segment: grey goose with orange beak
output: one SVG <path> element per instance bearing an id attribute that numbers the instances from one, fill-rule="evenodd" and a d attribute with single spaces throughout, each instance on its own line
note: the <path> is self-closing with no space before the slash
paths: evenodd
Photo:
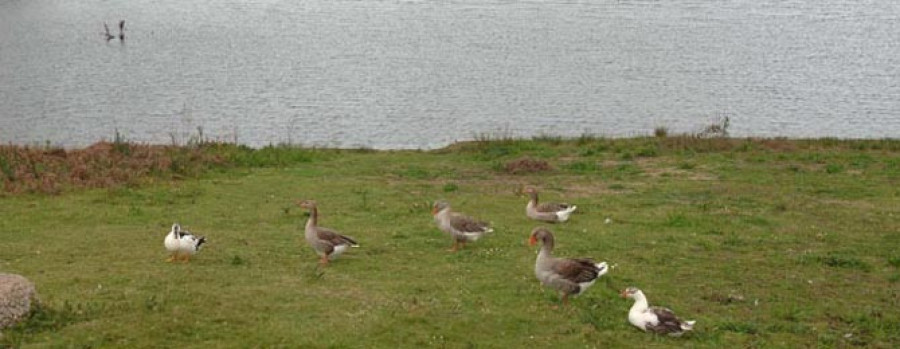
<path id="1" fill-rule="evenodd" d="M 563 305 L 568 305 L 568 296 L 576 296 L 587 290 L 599 278 L 607 273 L 609 269 L 606 262 L 596 263 L 593 259 L 587 258 L 569 259 L 552 257 L 552 252 L 554 245 L 554 237 L 551 231 L 542 227 L 538 227 L 532 230 L 529 240 L 529 245 L 534 246 L 539 240 L 542 244 L 535 263 L 535 275 L 542 284 L 553 288 L 560 293 Z"/>
<path id="2" fill-rule="evenodd" d="M 432 214 L 439 229 L 450 235 L 453 241 L 451 251 L 456 251 L 460 248 L 464 247 L 467 242 L 473 242 L 478 240 L 486 234 L 493 232 L 493 229 L 486 223 L 465 215 L 458 213 L 452 211 L 448 202 L 444 201 L 438 201 L 433 204 Z"/>
<path id="3" fill-rule="evenodd" d="M 318 213 L 316 200 L 303 200 L 296 203 L 301 207 L 308 209 L 310 214 L 305 227 L 305 239 L 307 242 L 319 256 L 321 265 L 326 265 L 346 251 L 350 247 L 360 247 L 355 239 L 349 236 L 344 235 L 332 229 L 318 226 Z"/>
<path id="4" fill-rule="evenodd" d="M 539 203 L 538 194 L 536 188 L 530 187 L 525 190 L 525 193 L 529 195 L 530 199 L 526 207 L 526 215 L 530 218 L 541 221 L 554 223 L 559 222 L 564 222 L 568 220 L 570 215 L 577 209 L 577 206 L 566 204 L 568 203 L 554 203 L 550 202 L 546 203 Z"/>

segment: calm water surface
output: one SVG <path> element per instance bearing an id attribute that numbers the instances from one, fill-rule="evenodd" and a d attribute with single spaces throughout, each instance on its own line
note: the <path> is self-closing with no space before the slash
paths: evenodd
<path id="1" fill-rule="evenodd" d="M 815 0 L 521 1 L 185 1 L 9 0 L 0 2 L 0 143 L 45 143 L 76 147 L 113 137 L 116 129 L 129 140 L 158 143 L 183 142 L 201 126 L 206 136 L 258 146 L 282 142 L 321 146 L 389 148 L 433 148 L 480 135 L 528 136 L 541 134 L 626 136 L 650 133 L 655 126 L 666 126 L 673 132 L 694 132 L 720 117 L 729 116 L 733 136 L 760 136 L 877 138 L 900 136 L 900 2 L 891 0 Z M 125 42 L 103 39 L 103 22 L 109 23 L 116 35 L 118 20 L 126 20 Z"/>

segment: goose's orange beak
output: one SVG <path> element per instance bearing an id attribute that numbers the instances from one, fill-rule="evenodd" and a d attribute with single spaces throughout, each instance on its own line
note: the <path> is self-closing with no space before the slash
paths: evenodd
<path id="1" fill-rule="evenodd" d="M 438 212 L 437 207 L 433 207 L 431 211 L 431 213 L 432 215 L 436 215 Z"/>
<path id="2" fill-rule="evenodd" d="M 532 235 L 529 239 L 528 242 L 530 246 L 532 246 L 536 245 L 537 241 L 536 237 Z"/>
<path id="3" fill-rule="evenodd" d="M 627 298 L 627 288 L 626 290 L 622 290 L 620 293 L 620 296 L 623 298 Z"/>

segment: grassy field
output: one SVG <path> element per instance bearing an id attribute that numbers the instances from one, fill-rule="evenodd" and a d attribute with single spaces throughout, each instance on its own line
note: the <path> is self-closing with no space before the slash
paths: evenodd
<path id="1" fill-rule="evenodd" d="M 895 348 L 900 342 L 900 141 L 785 140 L 707 139 L 680 136 L 610 140 L 590 138 L 478 141 L 429 152 L 273 148 L 240 151 L 247 156 L 224 156 L 230 166 L 212 166 L 187 177 L 148 174 L 149 180 L 97 188 L 55 185 L 50 194 L 25 189 L 0 195 L 0 271 L 22 274 L 36 283 L 43 305 L 22 325 L 6 331 L 0 346 L 43 347 L 579 347 L 750 347 L 779 348 L 857 346 Z M 525 243 L 531 229 L 539 224 L 524 217 L 523 185 L 538 186 L 544 200 L 567 201 L 580 206 L 569 222 L 550 226 L 557 236 L 557 256 L 594 257 L 616 267 L 568 308 L 554 310 L 559 298 L 547 288 L 542 290 L 532 272 L 536 251 Z M 617 296 L 628 285 L 642 288 L 652 304 L 668 306 L 684 317 L 697 320 L 694 332 L 680 339 L 642 333 L 626 321 L 631 302 Z M 323 270 L 302 237 L 306 215 L 292 203 L 301 197 L 319 201 L 320 224 L 356 237 L 362 243 Z M 491 222 L 497 232 L 457 253 L 448 252 L 451 241 L 433 225 L 429 204 L 437 199 L 447 199 L 455 209 Z M 208 237 L 208 245 L 188 264 L 167 264 L 162 240 L 176 220 L 191 231 Z M 234 148 L 218 147 L 209 152 L 235 152 Z"/>

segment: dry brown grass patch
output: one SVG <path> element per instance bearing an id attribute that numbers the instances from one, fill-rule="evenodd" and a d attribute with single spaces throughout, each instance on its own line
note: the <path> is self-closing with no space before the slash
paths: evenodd
<path id="1" fill-rule="evenodd" d="M 524 174 L 545 172 L 553 169 L 551 165 L 547 161 L 543 160 L 527 158 L 523 158 L 515 160 L 506 163 L 503 168 L 506 173 L 513 174 Z"/>
<path id="2" fill-rule="evenodd" d="M 12 194 L 23 193 L 41 193 L 56 194 L 68 187 L 96 188 L 128 184 L 132 184 L 152 176 L 174 178 L 198 172 L 201 168 L 224 163 L 221 158 L 212 154 L 208 154 L 197 148 L 147 145 L 128 143 L 98 142 L 84 149 L 68 150 L 60 148 L 42 148 L 8 145 L 0 146 L 0 175 L 4 191 Z"/>

